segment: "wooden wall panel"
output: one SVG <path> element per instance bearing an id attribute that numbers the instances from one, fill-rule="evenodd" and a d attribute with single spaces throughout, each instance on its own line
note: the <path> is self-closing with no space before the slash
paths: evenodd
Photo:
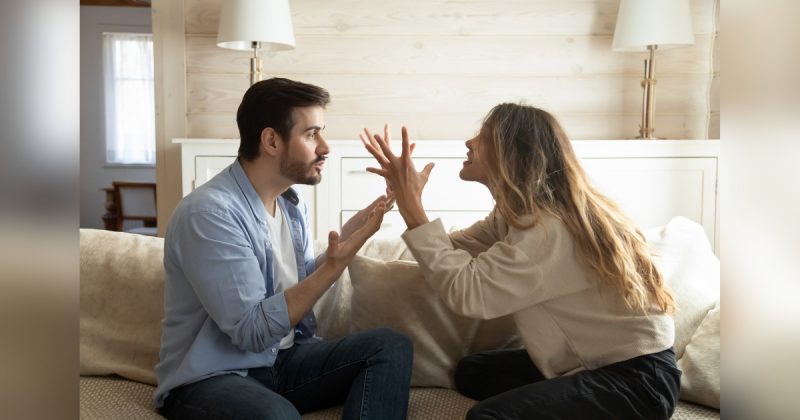
<path id="1" fill-rule="evenodd" d="M 333 97 L 327 111 L 334 114 L 351 113 L 359 114 L 384 113 L 484 113 L 499 102 L 523 102 L 558 113 L 623 113 L 641 107 L 642 97 L 640 77 L 621 75 L 600 75 L 589 77 L 518 77 L 490 78 L 483 76 L 410 75 L 312 75 L 302 76 L 303 81 L 326 87 Z M 226 112 L 236 110 L 249 83 L 249 76 L 244 74 L 204 74 L 189 74 L 187 79 L 188 109 L 189 113 Z M 658 78 L 657 91 L 657 111 L 663 113 L 706 113 L 707 90 L 705 85 L 710 82 L 708 75 L 669 74 Z M 687 91 L 687 84 L 704 88 Z M 276 74 L 281 77 L 297 77 L 290 74 Z"/>
<path id="2" fill-rule="evenodd" d="M 356 140 L 364 126 L 374 130 L 382 129 L 384 123 L 391 123 L 395 136 L 399 138 L 399 127 L 405 124 L 413 141 L 445 139 L 468 139 L 475 135 L 485 114 L 486 112 L 467 114 L 455 114 L 443 112 L 432 114 L 419 113 L 407 114 L 346 114 L 326 113 L 325 138 L 340 140 Z M 613 139 L 627 139 L 636 137 L 641 117 L 639 113 L 623 114 L 572 114 L 562 113 L 557 115 L 571 139 L 580 140 Z M 235 111 L 228 113 L 198 114 L 189 114 L 187 121 L 187 137 L 210 138 L 224 138 L 239 139 Z M 657 115 L 655 121 L 656 134 L 660 137 L 675 139 L 699 139 L 706 132 L 708 121 L 707 114 L 662 114 Z"/>
<path id="3" fill-rule="evenodd" d="M 719 0 L 714 1 L 715 8 L 713 12 L 714 26 L 716 29 L 712 41 L 713 45 L 712 50 L 712 63 L 713 75 L 710 88 L 709 101 L 710 115 L 708 133 L 708 138 L 717 139 L 721 138 L 720 115 L 720 92 L 721 88 L 720 69 L 720 51 L 719 24 Z"/>
<path id="4" fill-rule="evenodd" d="M 292 0 L 290 4 L 296 34 L 339 35 L 456 35 L 479 36 L 500 34 L 517 36 L 566 34 L 575 35 L 613 35 L 619 1 L 609 0 L 417 0 L 391 1 L 337 0 Z M 221 0 L 186 0 L 186 30 L 188 34 L 216 34 Z M 713 1 L 696 1 L 692 2 L 694 32 L 700 34 L 713 34 L 712 20 L 707 19 L 713 7 Z"/>
<path id="5" fill-rule="evenodd" d="M 380 37 L 340 35 L 322 36 L 298 36 L 296 50 L 261 53 L 265 73 L 326 74 L 433 74 L 451 75 L 480 74 L 490 76 L 523 75 L 580 77 L 589 74 L 626 74 L 643 75 L 644 53 L 618 53 L 611 50 L 612 36 L 550 36 L 528 37 L 489 36 L 473 37 L 443 36 L 431 37 L 412 35 Z M 187 36 L 187 71 L 191 73 L 248 73 L 250 53 L 218 48 L 214 36 Z M 711 73 L 711 35 L 699 35 L 694 46 L 657 51 L 657 76 L 673 73 Z"/>
<path id="6" fill-rule="evenodd" d="M 402 2 L 291 0 L 297 47 L 292 51 L 262 54 L 266 76 L 282 76 L 317 84 L 330 90 L 333 100 L 326 114 L 328 138 L 353 138 L 364 125 L 379 127 L 383 122 L 406 123 L 417 140 L 467 138 L 473 134 L 485 113 L 498 102 L 522 100 L 555 112 L 575 139 L 601 139 L 632 138 L 637 132 L 641 109 L 641 88 L 644 54 L 617 53 L 610 51 L 619 0 L 407 0 Z M 221 0 L 184 0 L 187 135 L 191 137 L 237 137 L 234 114 L 248 83 L 249 53 L 219 48 L 214 44 Z M 691 47 L 657 51 L 657 82 L 656 135 L 671 138 L 707 138 L 713 111 L 709 91 L 714 80 L 713 45 L 717 29 L 715 0 L 692 0 L 693 22 L 697 42 Z"/>
<path id="7" fill-rule="evenodd" d="M 181 190 L 181 172 L 180 149 L 178 145 L 172 143 L 172 139 L 186 137 L 187 127 L 187 96 L 185 86 L 186 75 L 185 62 L 179 58 L 185 56 L 185 44 L 181 35 L 185 33 L 184 26 L 185 9 L 183 0 L 153 0 L 152 10 L 153 47 L 154 57 L 156 132 L 156 164 L 158 235 L 163 237 L 173 211 L 182 197 Z"/>

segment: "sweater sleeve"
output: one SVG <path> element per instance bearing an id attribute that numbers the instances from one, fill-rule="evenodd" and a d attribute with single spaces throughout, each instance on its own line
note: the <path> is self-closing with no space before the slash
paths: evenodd
<path id="1" fill-rule="evenodd" d="M 474 318 L 490 319 L 510 314 L 543 301 L 586 289 L 590 285 L 581 273 L 582 269 L 574 263 L 573 243 L 565 229 L 554 229 L 541 225 L 522 231 L 514 230 L 474 257 L 467 251 L 454 248 L 443 227 L 440 218 L 405 232 L 403 238 L 419 264 L 426 279 L 450 309 L 457 313 Z"/>
<path id="2" fill-rule="evenodd" d="M 456 231 L 449 234 L 450 241 L 454 249 L 461 249 L 469 252 L 471 256 L 475 257 L 480 253 L 485 251 L 493 244 L 499 240 L 497 229 L 495 229 L 496 217 L 496 212 L 494 209 L 487 217 L 462 230 Z"/>

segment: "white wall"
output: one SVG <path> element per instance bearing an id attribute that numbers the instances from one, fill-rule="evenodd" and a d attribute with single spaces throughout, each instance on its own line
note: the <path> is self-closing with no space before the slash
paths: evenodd
<path id="1" fill-rule="evenodd" d="M 101 217 L 105 211 L 104 207 L 105 195 L 100 189 L 104 187 L 110 187 L 113 180 L 122 180 L 155 182 L 155 167 L 113 167 L 105 164 L 105 145 L 104 100 L 102 62 L 102 31 L 151 32 L 151 10 L 147 8 L 122 7 L 80 6 L 80 13 L 80 122 L 81 126 L 80 131 L 80 228 L 103 228 Z"/>

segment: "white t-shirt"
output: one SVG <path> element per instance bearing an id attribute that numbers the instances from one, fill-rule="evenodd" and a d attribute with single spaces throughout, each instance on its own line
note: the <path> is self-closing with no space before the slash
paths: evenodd
<path id="1" fill-rule="evenodd" d="M 283 292 L 294 285 L 298 283 L 298 275 L 297 264 L 290 229 L 286 217 L 284 216 L 280 206 L 276 203 L 275 217 L 270 216 L 267 212 L 267 227 L 269 236 L 271 240 L 273 254 L 274 274 L 274 289 L 275 293 Z M 294 328 L 292 328 L 288 334 L 280 341 L 280 349 L 290 348 L 294 343 Z"/>

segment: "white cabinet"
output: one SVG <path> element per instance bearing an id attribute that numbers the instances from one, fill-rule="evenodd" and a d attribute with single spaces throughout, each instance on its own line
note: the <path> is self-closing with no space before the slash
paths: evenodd
<path id="1" fill-rule="evenodd" d="M 664 225 L 674 216 L 684 216 L 701 224 L 709 237 L 713 239 L 715 234 L 715 197 L 717 162 L 715 158 L 650 158 L 628 159 L 612 158 L 582 159 L 582 165 L 595 186 L 606 195 L 613 200 L 642 228 Z"/>
<path id="2" fill-rule="evenodd" d="M 573 146 L 588 176 L 600 191 L 612 198 L 642 229 L 665 224 L 674 216 L 684 216 L 702 225 L 715 249 L 718 249 L 717 230 L 717 198 L 716 194 L 719 140 L 603 140 L 599 141 L 573 141 Z M 335 141 L 330 141 L 331 152 L 319 186 L 298 186 L 312 211 L 312 230 L 317 238 L 325 238 L 329 230 L 338 230 L 346 220 L 385 191 L 385 184 L 379 176 L 366 172 L 367 167 L 377 165 L 358 141 Z M 441 217 L 446 227 L 464 227 L 486 216 L 493 206 L 493 200 L 487 189 L 480 184 L 461 181 L 458 174 L 466 154 L 464 141 L 418 141 L 414 155 L 419 169 L 432 160 L 436 164 L 423 197 L 423 203 L 431 219 Z M 238 140 L 192 139 L 175 139 L 182 147 L 183 195 L 187 194 L 230 164 L 237 154 Z M 378 237 L 398 236 L 406 228 L 397 210 L 387 213 Z"/>

